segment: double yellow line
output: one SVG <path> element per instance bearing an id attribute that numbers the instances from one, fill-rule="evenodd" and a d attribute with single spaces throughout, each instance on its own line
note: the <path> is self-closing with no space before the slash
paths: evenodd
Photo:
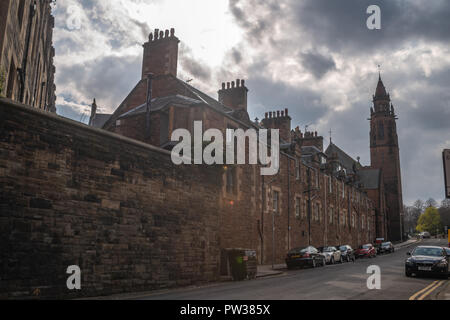
<path id="1" fill-rule="evenodd" d="M 409 300 L 422 300 L 428 296 L 435 290 L 447 281 L 445 280 L 441 280 L 443 281 L 435 281 L 423 289 L 419 291 L 409 298 Z"/>

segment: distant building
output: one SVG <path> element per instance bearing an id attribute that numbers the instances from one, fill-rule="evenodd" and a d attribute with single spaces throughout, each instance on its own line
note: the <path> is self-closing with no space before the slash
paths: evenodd
<path id="1" fill-rule="evenodd" d="M 55 68 L 53 62 L 55 51 L 52 45 L 52 39 L 54 24 L 54 19 L 51 13 L 51 1 L 17 0 L 1 0 L 0 5 L 0 61 L 1 95 L 16 101 L 47 111 L 56 112 L 55 101 L 55 91 L 54 78 Z"/>

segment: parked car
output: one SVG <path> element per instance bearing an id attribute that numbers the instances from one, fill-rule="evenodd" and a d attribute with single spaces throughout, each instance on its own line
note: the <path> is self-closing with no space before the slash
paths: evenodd
<path id="1" fill-rule="evenodd" d="M 362 258 L 366 257 L 371 258 L 376 257 L 377 254 L 376 251 L 375 247 L 371 244 L 366 244 L 361 246 L 356 250 L 355 255 L 356 258 Z"/>
<path id="2" fill-rule="evenodd" d="M 318 266 L 325 266 L 326 263 L 325 258 L 317 249 L 312 246 L 309 246 L 305 248 L 296 248 L 289 251 L 286 258 L 286 264 L 289 270 L 295 267 L 299 267 L 310 266 L 314 268 Z"/>
<path id="3" fill-rule="evenodd" d="M 342 263 L 343 261 L 342 252 L 335 247 L 328 246 L 330 247 L 324 247 L 322 251 L 322 253 L 326 260 L 326 263 L 330 264 L 334 264 L 337 262 L 338 262 Z"/>
<path id="4" fill-rule="evenodd" d="M 420 237 L 423 239 L 430 239 L 431 237 L 430 233 L 428 232 L 422 232 L 421 234 L 420 232 Z"/>
<path id="5" fill-rule="evenodd" d="M 355 256 L 355 252 L 350 245 L 343 245 L 339 247 L 339 248 L 342 254 L 343 260 L 347 261 L 348 262 L 353 261 L 353 263 L 356 259 Z"/>
<path id="6" fill-rule="evenodd" d="M 378 254 L 391 253 L 395 252 L 395 250 L 394 245 L 390 242 L 383 242 L 378 249 Z"/>
<path id="7" fill-rule="evenodd" d="M 439 275 L 448 278 L 450 274 L 449 263 L 449 257 L 450 257 L 445 249 L 441 247 L 431 246 L 417 246 L 413 252 L 407 252 L 408 257 L 405 262 L 405 275 L 410 278 L 413 274 L 417 275 L 426 274 L 430 274 Z"/>

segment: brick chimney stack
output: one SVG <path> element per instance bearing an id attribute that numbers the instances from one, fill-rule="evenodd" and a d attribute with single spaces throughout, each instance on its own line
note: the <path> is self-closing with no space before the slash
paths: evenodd
<path id="1" fill-rule="evenodd" d="M 180 40 L 175 35 L 175 29 L 173 28 L 170 30 L 160 31 L 159 29 L 155 29 L 154 34 L 150 33 L 148 42 L 143 45 L 144 49 L 142 72 L 142 79 L 146 78 L 148 73 L 152 73 L 154 76 L 170 74 L 176 77 L 177 76 L 178 54 L 178 47 Z"/>
<path id="2" fill-rule="evenodd" d="M 288 109 L 283 110 L 285 111 L 269 112 L 265 114 L 265 118 L 261 122 L 264 127 L 268 129 L 280 129 L 280 138 L 286 142 L 291 142 L 291 120 Z"/>
<path id="3" fill-rule="evenodd" d="M 236 83 L 233 81 L 226 84 L 222 82 L 222 89 L 218 92 L 219 96 L 219 102 L 235 110 L 242 109 L 247 111 L 247 94 L 249 90 L 245 86 L 245 80 L 236 79 Z"/>
<path id="4" fill-rule="evenodd" d="M 291 134 L 292 140 L 298 142 L 302 147 L 305 146 L 313 146 L 317 147 L 322 153 L 324 150 L 324 139 L 321 135 L 320 137 L 317 132 L 311 132 L 307 131 L 303 134 L 298 126 L 294 131 L 291 132 Z"/>

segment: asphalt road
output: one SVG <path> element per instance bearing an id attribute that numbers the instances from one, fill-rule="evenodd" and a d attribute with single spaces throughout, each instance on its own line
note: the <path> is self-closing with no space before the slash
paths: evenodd
<path id="1" fill-rule="evenodd" d="M 418 244 L 414 244 L 408 247 L 398 249 L 392 254 L 378 256 L 372 259 L 361 259 L 353 263 L 338 264 L 314 269 L 306 269 L 287 271 L 281 275 L 249 281 L 223 283 L 197 288 L 180 289 L 128 297 L 128 299 L 147 300 L 308 300 L 312 299 L 327 300 L 408 300 L 417 293 L 424 289 L 437 281 L 442 282 L 440 278 L 407 278 L 404 274 L 404 263 L 407 252 L 412 250 Z M 380 266 L 381 272 L 381 290 L 368 290 L 367 281 L 370 275 L 366 273 L 367 268 L 372 265 Z M 447 241 L 432 239 L 423 241 L 421 245 L 434 245 L 445 246 Z"/>

